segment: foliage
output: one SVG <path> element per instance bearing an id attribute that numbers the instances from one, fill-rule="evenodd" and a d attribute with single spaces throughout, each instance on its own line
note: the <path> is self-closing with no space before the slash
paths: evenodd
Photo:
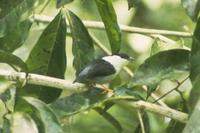
<path id="1" fill-rule="evenodd" d="M 155 132 L 178 132 L 178 131 L 199 133 L 199 100 L 200 66 L 199 60 L 200 52 L 200 18 L 198 18 L 200 1 L 190 0 L 182 0 L 182 6 L 186 9 L 186 13 L 197 23 L 193 34 L 184 39 L 180 37 L 182 32 L 173 32 L 170 37 L 159 35 L 159 37 L 154 35 L 155 30 L 147 29 L 149 33 L 142 37 L 142 40 L 146 38 L 153 40 L 151 45 L 151 49 L 147 52 L 148 56 L 144 60 L 139 60 L 140 53 L 133 49 L 135 43 L 129 43 L 126 34 L 122 34 L 121 30 L 128 32 L 126 26 L 121 26 L 119 18 L 115 8 L 115 1 L 109 0 L 82 1 L 72 0 L 57 0 L 56 3 L 43 0 L 0 0 L 0 62 L 12 67 L 0 66 L 0 73 L 5 69 L 10 71 L 25 72 L 25 76 L 26 80 L 22 82 L 19 75 L 16 82 L 22 84 L 14 84 L 8 80 L 14 80 L 16 75 L 1 76 L 0 85 L 0 111 L 1 115 L 0 122 L 0 132 L 11 133 L 26 132 L 41 133 L 84 132 L 102 132 L 103 129 L 106 132 L 143 132 L 144 129 L 146 133 Z M 104 53 L 109 53 L 109 47 L 112 54 L 124 52 L 131 55 L 135 55 L 135 61 L 128 66 L 130 70 L 125 68 L 108 86 L 113 90 L 112 94 L 106 93 L 98 86 L 84 86 L 82 92 L 72 92 L 61 90 L 61 88 L 57 88 L 38 85 L 36 80 L 32 85 L 29 81 L 32 78 L 29 73 L 37 74 L 54 78 L 70 80 L 72 84 L 74 79 L 85 66 L 96 58 L 107 55 Z M 166 81 L 172 83 L 176 82 L 177 86 L 171 91 L 176 91 L 180 95 L 176 95 L 181 101 L 176 100 L 174 105 L 168 104 L 175 109 L 189 114 L 189 121 L 186 123 L 181 123 L 175 119 L 167 123 L 159 115 L 155 116 L 150 113 L 145 112 L 145 107 L 138 107 L 134 108 L 126 103 L 135 103 L 139 100 L 149 102 L 158 101 L 164 97 L 168 98 L 162 91 L 162 84 Z M 126 0 L 127 10 L 135 8 L 135 18 L 143 25 L 151 26 L 150 22 L 142 21 L 146 19 L 142 14 L 147 12 L 146 3 L 142 0 Z M 58 14 L 51 20 L 43 21 L 38 19 L 36 23 L 35 13 L 40 13 L 46 10 L 53 10 Z M 83 21 L 82 10 L 90 11 L 91 16 L 86 18 L 92 17 L 101 19 L 103 23 L 95 23 L 96 25 Z M 180 79 L 187 79 L 188 75 L 192 84 L 192 89 L 189 96 L 185 96 L 190 90 L 188 89 L 183 92 L 179 90 L 185 81 Z M 75 7 L 71 9 L 70 4 L 76 3 L 81 3 L 82 8 L 77 14 Z M 160 99 L 146 98 L 151 96 L 155 92 L 160 94 Z M 28 51 L 27 61 L 22 61 L 22 57 Z M 89 28 L 103 29 L 105 33 L 94 30 L 89 30 Z M 167 32 L 170 36 L 170 31 L 161 30 L 160 34 Z M 32 47 L 31 42 L 35 40 L 38 40 Z M 101 127 L 110 125 L 108 130 Z M 74 118 L 77 118 L 74 123 L 69 121 Z M 139 31 L 145 29 L 131 28 Z M 35 38 L 34 34 L 38 34 L 39 38 Z M 83 125 L 89 126 L 82 129 Z M 141 89 L 147 87 L 147 91 Z M 95 116 L 93 116 L 91 112 L 95 112 Z M 88 120 L 83 116 L 89 116 Z M 19 49 L 20 55 L 16 54 Z M 135 75 L 131 78 L 133 71 Z M 102 117 L 101 121 L 97 115 Z M 74 126 L 77 129 L 70 129 Z M 162 127 L 168 127 L 163 130 Z M 82 6 L 86 3 L 86 7 Z M 48 25 L 44 23 L 48 21 Z M 188 43 L 192 40 L 192 44 Z M 137 112 L 140 113 L 139 118 Z M 80 121 L 83 117 L 84 121 Z M 70 61 L 73 62 L 71 66 Z"/>

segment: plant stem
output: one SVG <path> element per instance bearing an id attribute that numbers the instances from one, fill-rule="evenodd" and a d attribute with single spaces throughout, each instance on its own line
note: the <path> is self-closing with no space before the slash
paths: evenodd
<path id="1" fill-rule="evenodd" d="M 142 118 L 141 111 L 139 110 L 137 110 L 137 112 L 140 124 L 142 133 L 145 133 L 144 123 Z"/>
<path id="2" fill-rule="evenodd" d="M 192 37 L 192 33 L 187 32 L 175 31 L 165 30 L 153 29 L 149 29 L 136 27 L 119 24 L 120 28 L 123 32 L 132 33 L 149 34 L 153 34 L 168 35 L 173 36 L 184 37 L 191 38 Z M 103 23 L 98 21 L 83 21 L 84 25 L 89 28 L 96 29 L 104 30 L 105 28 Z M 51 22 L 53 19 L 53 17 L 44 15 L 41 15 L 35 14 L 33 20 L 40 22 L 47 23 Z"/>

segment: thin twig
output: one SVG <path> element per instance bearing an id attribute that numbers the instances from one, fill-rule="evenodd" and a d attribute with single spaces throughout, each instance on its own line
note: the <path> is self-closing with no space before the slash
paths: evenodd
<path id="1" fill-rule="evenodd" d="M 176 82 L 179 84 L 177 86 L 170 90 L 160 97 L 153 102 L 154 103 L 155 103 L 162 99 L 172 92 L 176 90 L 176 91 L 180 93 L 180 91 L 177 89 L 190 77 L 186 77 L 183 81 L 179 82 Z M 181 95 L 182 94 L 180 94 L 180 95 Z"/>
<path id="2" fill-rule="evenodd" d="M 139 119 L 140 124 L 142 133 L 145 133 L 144 123 L 142 117 L 140 110 L 137 110 L 137 114 Z"/>
<path id="3" fill-rule="evenodd" d="M 123 32 L 132 33 L 149 34 L 155 34 L 166 35 L 182 37 L 187 37 L 191 38 L 192 37 L 192 33 L 187 32 L 175 31 L 164 30 L 154 29 L 149 29 L 136 27 L 119 24 L 120 28 Z M 103 23 L 98 21 L 83 21 L 84 25 L 89 28 L 98 29 L 102 29 L 104 30 L 105 28 Z M 52 21 L 53 17 L 44 15 L 41 15 L 35 14 L 33 19 L 36 21 L 46 23 L 50 23 L 48 22 Z"/>

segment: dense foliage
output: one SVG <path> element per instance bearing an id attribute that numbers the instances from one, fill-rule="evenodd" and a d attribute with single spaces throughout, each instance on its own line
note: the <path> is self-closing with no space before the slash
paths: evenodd
<path id="1" fill-rule="evenodd" d="M 154 133 L 158 132 L 175 133 L 179 132 L 188 133 L 199 133 L 200 105 L 200 64 L 200 20 L 199 16 L 200 6 L 200 0 L 183 0 L 178 4 L 186 10 L 181 10 L 185 16 L 179 18 L 179 13 L 167 13 L 172 16 L 162 16 L 164 12 L 156 12 L 154 15 L 145 5 L 146 0 L 130 0 L 124 1 L 127 5 L 126 10 L 134 10 L 134 16 L 131 24 L 146 27 L 162 28 L 166 26 L 169 30 L 160 30 L 137 28 L 119 24 L 118 15 L 115 10 L 115 3 L 123 0 L 99 0 L 89 1 L 85 0 L 81 1 L 77 0 L 58 0 L 55 2 L 48 0 L 0 0 L 0 60 L 1 64 L 0 69 L 0 132 L 9 133 L 60 133 L 75 132 L 79 133 L 84 132 L 99 133 L 103 132 L 107 133 L 116 132 Z M 121 52 L 127 53 L 135 58 L 135 62 L 131 63 L 107 86 L 113 90 L 113 95 L 103 93 L 101 89 L 97 86 L 92 89 L 82 85 L 72 83 L 75 78 L 81 70 L 86 65 L 96 58 L 111 54 L 119 53 Z M 139 43 L 147 38 L 151 39 L 149 48 L 144 58 L 132 47 L 142 45 Z M 128 40 L 133 36 L 127 37 L 127 33 L 140 35 L 140 40 L 137 44 Z M 191 32 L 185 32 L 171 31 L 169 29 L 180 30 L 180 25 L 182 21 Z M 88 20 L 92 18 L 100 18 L 103 22 L 89 21 L 82 20 L 84 17 Z M 53 18 L 41 14 L 47 10 Z M 41 81 L 34 78 L 34 74 L 39 77 L 42 76 Z M 86 11 L 90 16 L 83 16 Z M 164 119 L 169 116 L 170 122 Z M 163 23 L 156 27 L 156 23 Z M 172 93 L 173 99 L 168 95 Z M 56 79 L 64 79 L 57 82 Z M 44 80 L 49 83 L 43 84 Z M 175 95 L 171 92 L 178 92 Z M 159 111 L 160 108 L 165 111 Z M 173 14 L 177 14 L 174 18 Z M 167 91 L 163 89 L 167 87 Z M 74 3 L 74 6 L 69 6 Z"/>

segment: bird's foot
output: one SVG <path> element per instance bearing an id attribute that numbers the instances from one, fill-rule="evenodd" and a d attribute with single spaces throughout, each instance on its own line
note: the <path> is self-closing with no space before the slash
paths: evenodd
<path id="1" fill-rule="evenodd" d="M 108 87 L 101 85 L 102 94 L 113 94 L 113 90 L 108 88 Z"/>

